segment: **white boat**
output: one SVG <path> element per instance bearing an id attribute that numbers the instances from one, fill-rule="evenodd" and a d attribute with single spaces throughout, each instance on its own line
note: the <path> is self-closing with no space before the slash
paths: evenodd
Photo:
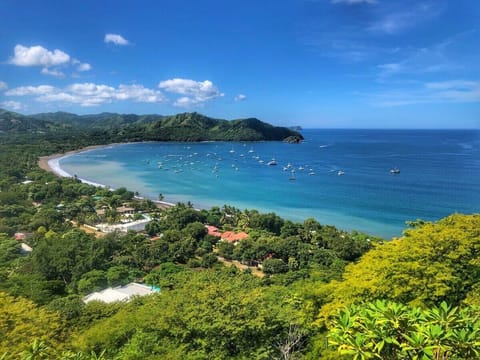
<path id="1" fill-rule="evenodd" d="M 290 181 L 292 181 L 296 180 L 295 174 L 295 170 L 293 170 L 292 169 L 291 174 L 289 178 Z"/>
<path id="2" fill-rule="evenodd" d="M 345 174 L 345 172 L 341 170 L 340 169 L 337 173 L 338 176 L 341 176 Z"/>
<path id="3" fill-rule="evenodd" d="M 390 174 L 398 174 L 400 173 L 400 169 L 397 167 L 393 167 L 395 168 L 390 169 Z"/>
<path id="4" fill-rule="evenodd" d="M 275 159 L 273 159 L 267 163 L 268 164 L 266 165 L 273 166 L 277 165 L 277 163 Z"/>

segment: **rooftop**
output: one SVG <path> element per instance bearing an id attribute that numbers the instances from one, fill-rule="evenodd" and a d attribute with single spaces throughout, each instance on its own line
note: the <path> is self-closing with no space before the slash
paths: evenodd
<path id="1" fill-rule="evenodd" d="M 144 296 L 152 294 L 159 291 L 156 288 L 149 286 L 137 283 L 131 283 L 124 286 L 112 288 L 111 287 L 103 290 L 99 292 L 95 292 L 88 295 L 83 298 L 83 302 L 87 303 L 91 301 L 101 301 L 106 303 L 110 303 L 118 301 L 128 301 L 134 296 Z"/>

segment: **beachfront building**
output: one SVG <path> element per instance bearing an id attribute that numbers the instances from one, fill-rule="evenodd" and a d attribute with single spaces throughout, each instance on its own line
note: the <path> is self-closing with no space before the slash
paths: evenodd
<path id="1" fill-rule="evenodd" d="M 144 231 L 146 226 L 152 219 L 147 215 L 145 214 L 143 215 L 144 219 L 139 220 L 122 222 L 117 224 L 112 224 L 102 223 L 95 226 L 98 230 L 107 233 L 109 233 L 117 231 L 125 233 L 129 231 L 134 231 L 138 232 L 140 231 Z"/>
<path id="2" fill-rule="evenodd" d="M 82 299 L 84 303 L 88 303 L 92 301 L 100 301 L 105 303 L 120 302 L 128 302 L 132 297 L 137 296 L 145 296 L 153 294 L 161 289 L 155 287 L 137 283 L 131 283 L 124 286 L 115 287 L 115 288 L 110 287 L 99 292 L 95 292 L 90 294 L 86 296 Z"/>

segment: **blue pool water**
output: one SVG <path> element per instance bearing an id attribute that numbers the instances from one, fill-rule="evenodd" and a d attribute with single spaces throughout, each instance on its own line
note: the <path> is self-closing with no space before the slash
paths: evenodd
<path id="1" fill-rule="evenodd" d="M 473 213 L 480 211 L 480 131 L 468 130 L 303 130 L 305 142 L 297 145 L 279 142 L 230 143 L 226 142 L 183 143 L 144 143 L 115 145 L 65 157 L 60 162 L 62 169 L 81 178 L 113 187 L 125 186 L 155 200 L 161 192 L 169 202 L 190 201 L 197 207 L 232 205 L 242 209 L 257 209 L 264 212 L 275 212 L 285 218 L 300 221 L 312 216 L 323 224 L 332 224 L 342 229 L 363 231 L 388 238 L 400 235 L 405 226 L 405 221 L 418 219 L 437 220 L 454 212 Z M 392 176 L 389 170 L 398 166 L 400 173 Z M 276 167 L 267 165 L 273 158 L 277 163 Z"/>

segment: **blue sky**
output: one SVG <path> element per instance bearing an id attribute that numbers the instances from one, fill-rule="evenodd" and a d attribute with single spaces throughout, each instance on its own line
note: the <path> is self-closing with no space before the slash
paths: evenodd
<path id="1" fill-rule="evenodd" d="M 480 128 L 480 0 L 180 0 L 170 1 L 92 0 L 74 1 L 2 0 L 0 30 L 0 107 L 26 114 L 53 111 L 67 111 L 81 114 L 105 112 L 173 114 L 188 111 L 197 111 L 213 117 L 232 119 L 253 116 L 276 125 L 301 125 L 305 127 L 350 128 Z"/>

